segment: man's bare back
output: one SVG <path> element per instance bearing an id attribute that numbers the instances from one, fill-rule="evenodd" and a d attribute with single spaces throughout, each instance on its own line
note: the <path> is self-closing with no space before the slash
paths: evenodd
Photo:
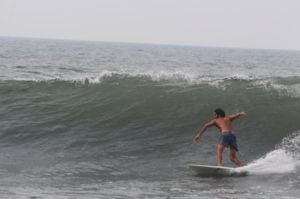
<path id="1" fill-rule="evenodd" d="M 215 126 L 219 129 L 220 133 L 232 131 L 232 127 L 231 120 L 229 117 L 226 117 L 222 118 L 218 118 L 213 120 Z"/>
<path id="2" fill-rule="evenodd" d="M 213 120 L 213 121 L 215 125 L 220 131 L 220 133 L 228 132 L 232 132 L 233 131 L 232 122 L 235 119 L 243 115 L 246 115 L 246 113 L 242 112 L 232 115 L 228 116 L 223 117 L 225 118 L 220 117 L 222 118 L 217 118 Z"/>

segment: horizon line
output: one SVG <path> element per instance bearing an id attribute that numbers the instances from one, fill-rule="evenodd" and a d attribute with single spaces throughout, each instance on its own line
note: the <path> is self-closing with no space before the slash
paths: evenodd
<path id="1" fill-rule="evenodd" d="M 87 39 L 72 39 L 48 37 L 41 37 L 21 36 L 1 36 L 0 34 L 0 38 L 8 38 L 25 39 L 29 39 L 48 40 L 69 41 L 80 42 L 90 42 L 109 43 L 116 43 L 127 44 L 146 45 L 155 45 L 166 46 L 185 47 L 190 47 L 207 48 L 211 48 L 230 49 L 251 50 L 276 51 L 300 51 L 300 49 L 279 48 L 273 48 L 245 47 L 222 46 L 208 45 L 207 46 L 203 45 L 182 44 L 164 43 L 154 43 L 148 42 L 128 41 L 110 41 Z"/>

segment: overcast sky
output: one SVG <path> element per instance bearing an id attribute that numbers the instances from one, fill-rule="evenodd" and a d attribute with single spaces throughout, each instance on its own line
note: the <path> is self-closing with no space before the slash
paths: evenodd
<path id="1" fill-rule="evenodd" d="M 300 49 L 300 0 L 0 0 L 0 36 L 12 36 L 87 40 L 110 41 L 191 45 L 206 46 L 279 49 Z"/>

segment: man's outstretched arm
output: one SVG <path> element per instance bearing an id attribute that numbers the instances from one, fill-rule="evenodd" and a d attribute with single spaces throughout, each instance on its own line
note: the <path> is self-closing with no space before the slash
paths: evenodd
<path id="1" fill-rule="evenodd" d="M 194 142 L 198 143 L 200 141 L 203 134 L 207 129 L 208 128 L 215 125 L 215 120 L 213 120 L 207 123 L 200 129 L 199 133 L 195 136 L 193 140 L 194 140 Z"/>
<path id="2" fill-rule="evenodd" d="M 237 119 L 238 118 L 242 116 L 245 116 L 247 114 L 244 112 L 240 112 L 229 116 L 231 120 Z"/>

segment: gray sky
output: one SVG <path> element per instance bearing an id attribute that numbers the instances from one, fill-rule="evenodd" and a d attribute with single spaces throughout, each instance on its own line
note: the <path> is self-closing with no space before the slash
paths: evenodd
<path id="1" fill-rule="evenodd" d="M 88 40 L 134 42 L 191 45 L 229 47 L 256 48 L 295 49 L 300 50 L 300 0 L 0 0 L 0 36 L 14 36 L 48 38 Z"/>

